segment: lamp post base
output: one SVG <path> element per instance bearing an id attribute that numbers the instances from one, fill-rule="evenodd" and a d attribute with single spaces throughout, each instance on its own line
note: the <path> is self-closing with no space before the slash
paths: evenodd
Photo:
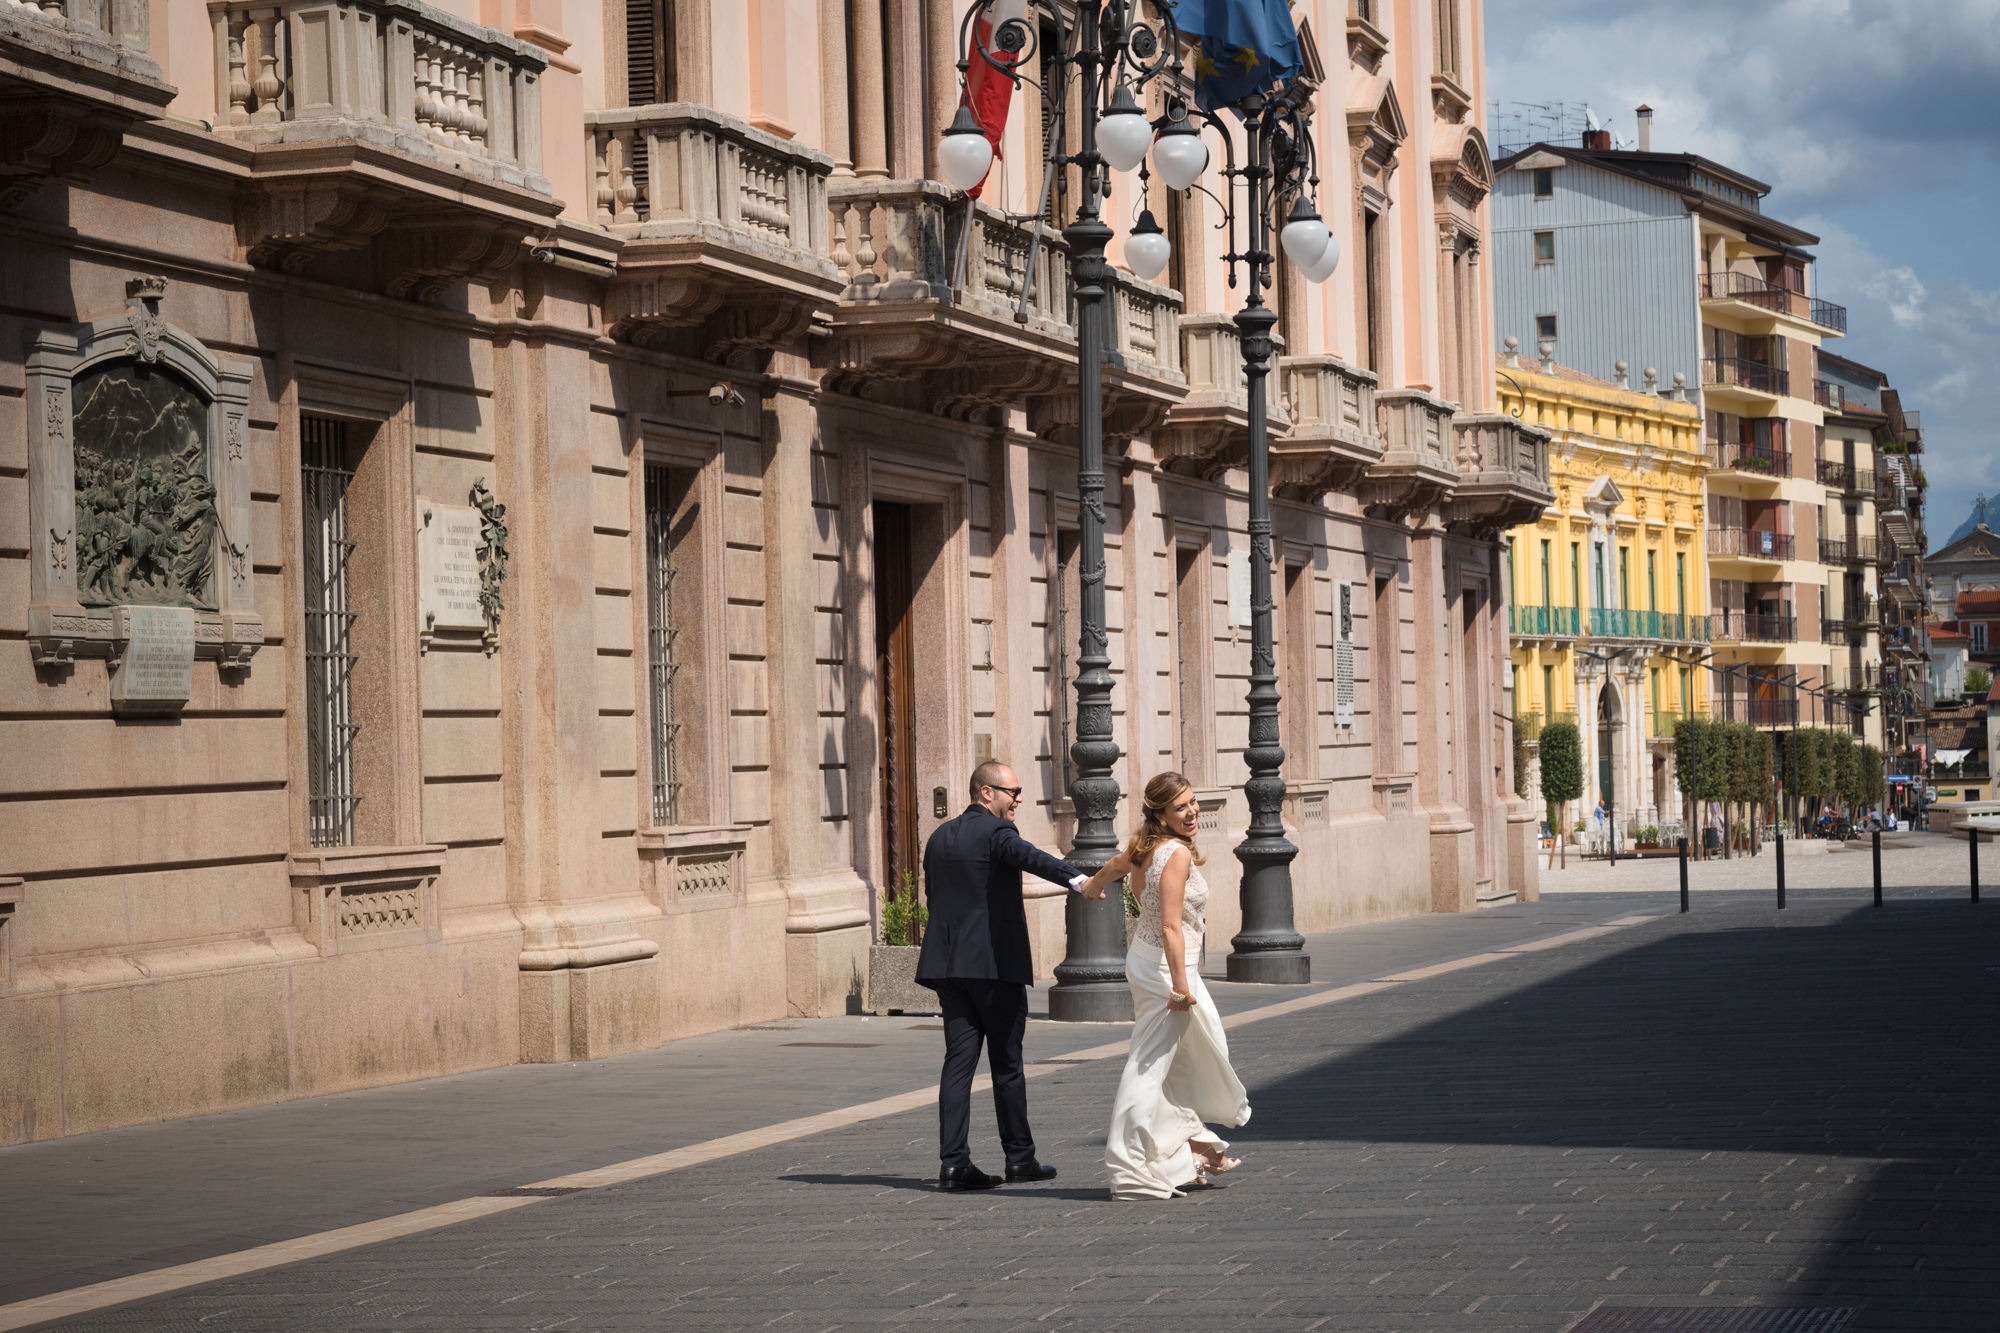
<path id="1" fill-rule="evenodd" d="M 1058 985 L 1049 993 L 1049 1016 L 1053 1021 L 1074 1022 L 1128 1023 L 1134 1020 L 1135 1012 L 1129 984 L 1121 981 L 1115 984 L 1103 982 Z"/>
<path id="2" fill-rule="evenodd" d="M 1226 959 L 1226 977 L 1228 981 L 1238 983 L 1284 985 L 1304 985 L 1310 983 L 1310 958 L 1302 951 L 1247 953 L 1232 952 Z"/>

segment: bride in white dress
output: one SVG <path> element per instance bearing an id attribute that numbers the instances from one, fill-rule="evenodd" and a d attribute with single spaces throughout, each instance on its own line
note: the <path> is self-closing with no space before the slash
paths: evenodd
<path id="1" fill-rule="evenodd" d="M 1114 1102 L 1106 1153 L 1113 1199 L 1165 1199 L 1180 1196 L 1181 1187 L 1233 1169 L 1241 1163 L 1225 1154 L 1229 1144 L 1206 1128 L 1208 1123 L 1236 1126 L 1247 1122 L 1251 1112 L 1245 1091 L 1229 1062 L 1225 1033 L 1199 972 L 1208 891 L 1195 841 L 1200 808 L 1190 783 L 1171 771 L 1150 779 L 1144 792 L 1144 824 L 1124 851 L 1093 878 L 1112 879 L 1143 866 L 1139 922 L 1125 965 L 1135 1004 L 1135 1020 L 1128 1058 Z"/>

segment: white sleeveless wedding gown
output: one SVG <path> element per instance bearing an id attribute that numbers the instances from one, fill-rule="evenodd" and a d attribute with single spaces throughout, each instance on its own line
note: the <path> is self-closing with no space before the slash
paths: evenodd
<path id="1" fill-rule="evenodd" d="M 1113 1199 L 1169 1199 L 1196 1177 L 1196 1160 L 1189 1144 L 1198 1141 L 1221 1152 L 1229 1145 L 1206 1128 L 1206 1122 L 1235 1126 L 1248 1122 L 1251 1111 L 1244 1089 L 1230 1065 L 1225 1034 L 1211 998 L 1198 973 L 1209 890 L 1198 866 L 1190 866 L 1182 910 L 1185 973 L 1195 1005 L 1185 1013 L 1168 1008 L 1173 983 L 1165 956 L 1159 893 L 1161 872 L 1179 842 L 1168 841 L 1155 849 L 1139 899 L 1140 921 L 1125 964 L 1134 999 L 1135 1021 L 1128 1060 L 1117 1092 L 1107 1142 L 1107 1159 Z"/>

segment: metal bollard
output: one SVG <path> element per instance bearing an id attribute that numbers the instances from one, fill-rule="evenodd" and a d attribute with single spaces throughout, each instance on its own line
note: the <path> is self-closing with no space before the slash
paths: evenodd
<path id="1" fill-rule="evenodd" d="M 1883 904 L 1881 865 L 1881 841 L 1880 830 L 1875 830 L 1872 835 L 1873 875 L 1874 907 L 1880 908 Z"/>
<path id="2" fill-rule="evenodd" d="M 1784 841 L 1782 831 L 1776 835 L 1776 878 L 1777 910 L 1786 909 L 1785 885 Z"/>
<path id="3" fill-rule="evenodd" d="M 1678 841 L 1678 852 L 1680 887 L 1680 913 L 1687 913 L 1689 909 L 1688 856 L 1688 839 L 1683 835 Z"/>

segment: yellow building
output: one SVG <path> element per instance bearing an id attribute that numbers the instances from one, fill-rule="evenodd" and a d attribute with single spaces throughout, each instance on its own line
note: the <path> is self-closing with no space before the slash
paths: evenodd
<path id="1" fill-rule="evenodd" d="M 1513 528 L 1508 549 L 1515 714 L 1530 731 L 1553 716 L 1579 720 L 1584 768 L 1583 818 L 1604 802 L 1626 838 L 1639 828 L 1661 825 L 1669 836 L 1678 831 L 1672 734 L 1679 717 L 1707 709 L 1702 666 L 1709 630 L 1704 540 L 1704 478 L 1709 468 L 1698 405 L 1657 391 L 1649 368 L 1643 390 L 1604 381 L 1555 363 L 1516 356 L 1511 337 L 1496 377 L 1501 409 L 1552 431 L 1549 474 L 1557 502 L 1536 522 Z M 1538 776 L 1530 768 L 1531 797 L 1538 797 Z"/>

